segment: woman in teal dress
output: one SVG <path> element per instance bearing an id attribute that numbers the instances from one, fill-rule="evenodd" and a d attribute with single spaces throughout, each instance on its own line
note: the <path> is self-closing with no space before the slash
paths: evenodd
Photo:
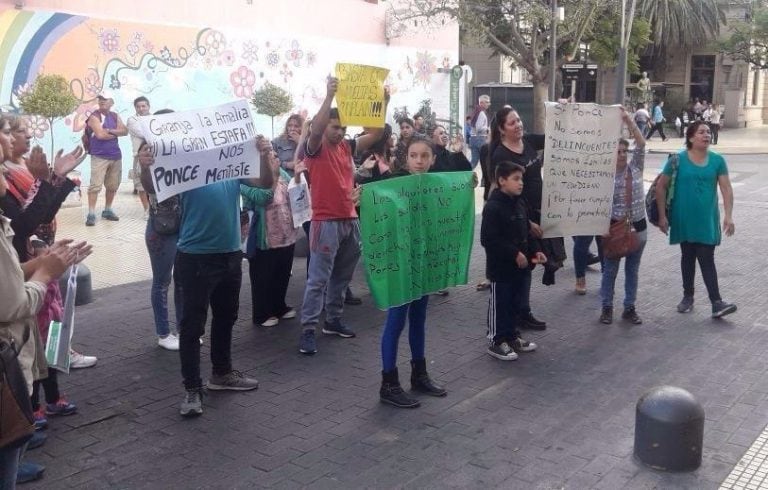
<path id="1" fill-rule="evenodd" d="M 674 184 L 674 193 L 668 217 L 665 205 L 668 187 L 675 170 L 670 158 L 666 163 L 657 186 L 656 194 L 659 212 L 659 227 L 665 233 L 669 232 L 670 244 L 679 244 L 681 248 L 681 268 L 683 284 L 683 298 L 677 307 L 678 312 L 687 313 L 693 309 L 695 268 L 698 261 L 712 306 L 712 318 L 719 318 L 736 311 L 736 305 L 723 301 L 720 295 L 713 251 L 721 242 L 721 230 L 717 188 L 719 187 L 723 198 L 724 210 L 722 229 L 728 237 L 734 234 L 735 226 L 732 218 L 733 204 L 733 191 L 724 157 L 709 150 L 711 135 L 709 127 L 702 121 L 696 121 L 686 129 L 686 149 L 677 154 L 678 163 Z"/>

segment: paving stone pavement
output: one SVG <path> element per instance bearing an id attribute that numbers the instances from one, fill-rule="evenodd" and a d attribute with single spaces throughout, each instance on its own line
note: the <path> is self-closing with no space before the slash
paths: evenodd
<path id="1" fill-rule="evenodd" d="M 731 166 L 737 187 L 736 238 L 725 239 L 716 256 L 724 298 L 739 303 L 739 312 L 720 321 L 711 320 L 703 285 L 698 277 L 696 310 L 685 316 L 673 311 L 681 295 L 678 249 L 666 245 L 662 234 L 653 229 L 643 258 L 638 306 L 644 325 L 599 325 L 598 272 L 588 273 L 588 295 L 574 295 L 572 263 L 558 273 L 556 286 L 544 287 L 535 272 L 532 299 L 535 313 L 550 324 L 548 331 L 528 336 L 539 344 L 539 350 L 507 364 L 485 355 L 486 293 L 475 292 L 473 285 L 482 275 L 484 256 L 478 243 L 472 255 L 470 285 L 452 289 L 449 296 L 430 298 L 427 347 L 430 373 L 450 390 L 446 399 L 423 399 L 419 410 L 401 410 L 379 404 L 380 362 L 379 337 L 385 314 L 374 309 L 361 270 L 356 275 L 353 288 L 363 296 L 364 306 L 348 307 L 344 317 L 359 335 L 354 339 L 320 337 L 317 356 L 305 357 L 296 352 L 300 326 L 295 319 L 270 329 L 251 326 L 248 279 L 244 273 L 240 313 L 233 340 L 234 367 L 261 380 L 258 391 L 243 393 L 211 393 L 205 400 L 205 415 L 195 420 L 181 420 L 176 410 L 182 394 L 177 354 L 159 349 L 155 343 L 147 280 L 95 290 L 94 302 L 78 309 L 74 345 L 83 352 L 99 356 L 99 366 L 60 377 L 63 390 L 80 408 L 76 415 L 51 420 L 46 446 L 30 453 L 28 458 L 46 465 L 46 478 L 25 488 L 446 488 L 573 489 L 718 488 L 768 423 L 768 382 L 765 353 L 768 348 L 768 301 L 765 294 L 765 251 L 768 170 L 750 162 Z M 691 390 L 706 410 L 703 466 L 690 474 L 661 473 L 646 468 L 632 457 L 635 403 L 643 392 L 665 383 Z M 288 299 L 298 306 L 305 277 L 303 259 L 296 259 Z M 408 382 L 408 345 L 403 338 L 400 359 L 401 378 Z M 204 374 L 210 370 L 207 334 L 202 351 Z"/>

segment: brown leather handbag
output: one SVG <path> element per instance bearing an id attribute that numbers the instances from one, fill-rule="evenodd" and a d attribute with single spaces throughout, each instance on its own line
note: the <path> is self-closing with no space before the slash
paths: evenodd
<path id="1" fill-rule="evenodd" d="M 603 238 L 603 254 L 605 258 L 615 260 L 626 256 L 636 251 L 639 247 L 639 240 L 636 232 L 632 227 L 632 223 L 630 219 L 632 196 L 632 178 L 630 169 L 627 166 L 625 183 L 626 185 L 626 215 L 623 219 L 611 223 L 608 236 Z"/>
<path id="2" fill-rule="evenodd" d="M 18 353 L 22 347 L 16 348 L 13 342 L 9 343 L 2 341 L 0 345 L 0 448 L 10 448 L 19 447 L 28 441 L 34 433 L 34 418 L 26 382 L 18 360 Z M 24 336 L 24 344 L 29 336 L 29 328 L 26 328 Z"/>

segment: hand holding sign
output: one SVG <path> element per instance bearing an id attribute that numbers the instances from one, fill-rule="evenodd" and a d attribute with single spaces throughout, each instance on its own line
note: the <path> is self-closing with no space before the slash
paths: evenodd
<path id="1" fill-rule="evenodd" d="M 386 110 L 389 94 L 384 87 L 384 82 L 389 73 L 389 69 L 363 65 L 339 63 L 336 66 L 336 74 L 339 79 L 329 78 L 328 85 L 328 91 L 329 97 L 333 88 L 335 94 L 342 125 L 347 126 L 360 126 L 374 128 L 384 128 Z M 338 81 L 337 85 L 332 84 L 334 80 Z M 338 87 L 337 93 L 334 87 Z"/>

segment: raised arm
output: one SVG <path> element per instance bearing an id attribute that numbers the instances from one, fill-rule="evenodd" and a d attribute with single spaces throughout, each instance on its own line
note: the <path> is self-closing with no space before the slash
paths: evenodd
<path id="1" fill-rule="evenodd" d="M 367 130 L 366 134 L 357 138 L 356 142 L 355 151 L 355 155 L 361 155 L 380 140 L 384 132 L 384 126 L 380 128 L 366 128 Z M 386 112 L 390 99 L 389 89 L 385 87 L 384 90 L 384 112 Z"/>
<path id="2" fill-rule="evenodd" d="M 245 179 L 241 182 L 253 187 L 268 188 L 272 188 L 274 180 L 271 164 L 272 159 L 274 158 L 272 146 L 269 140 L 260 135 L 256 138 L 256 145 L 260 153 L 260 178 Z"/>
<path id="3" fill-rule="evenodd" d="M 327 83 L 327 88 L 326 97 L 321 106 L 316 116 L 313 118 L 308 139 L 306 145 L 307 154 L 314 155 L 320 148 L 322 143 L 322 139 L 330 118 L 330 111 L 332 102 L 338 89 L 338 79 L 334 77 L 329 77 Z"/>

